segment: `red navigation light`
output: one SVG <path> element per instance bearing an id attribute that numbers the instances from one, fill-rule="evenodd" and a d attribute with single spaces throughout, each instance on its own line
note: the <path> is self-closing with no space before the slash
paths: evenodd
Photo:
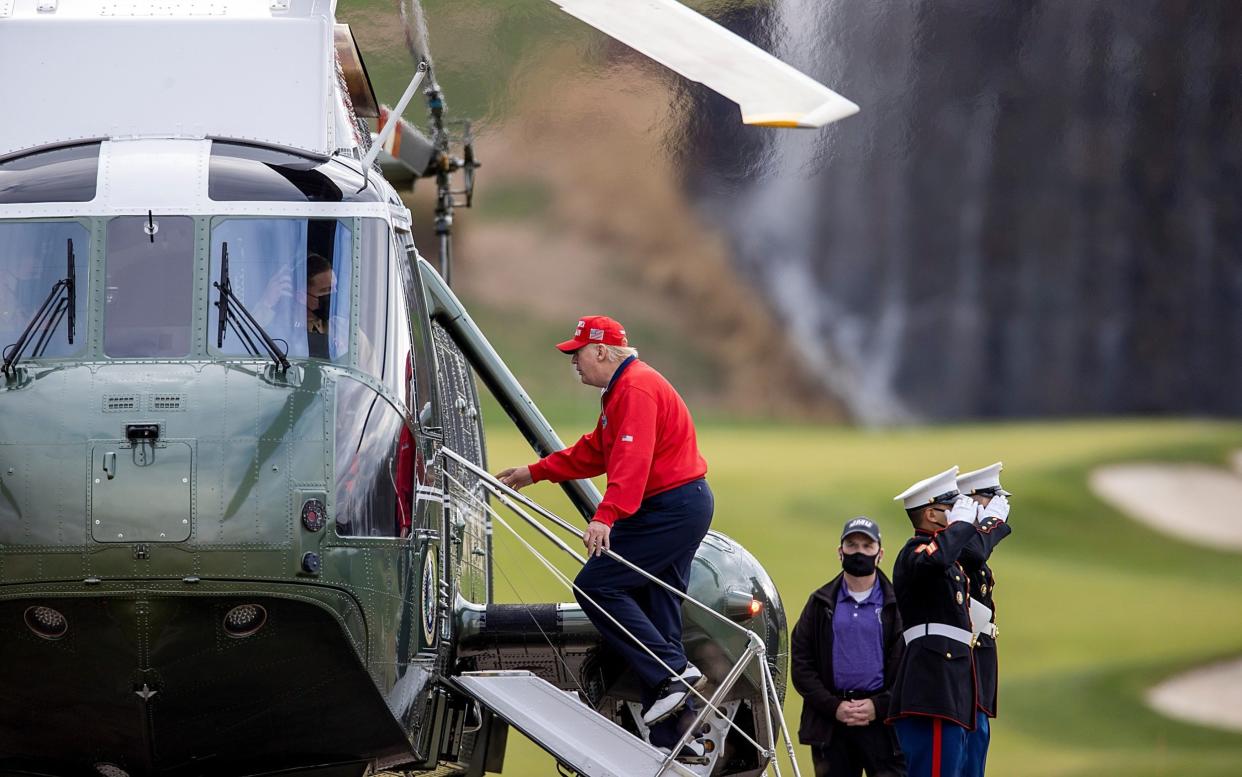
<path id="1" fill-rule="evenodd" d="M 763 612 L 764 606 L 763 600 L 757 598 L 755 591 L 751 590 L 732 589 L 726 592 L 725 599 L 724 614 L 732 620 L 739 623 L 750 620 L 758 616 Z"/>

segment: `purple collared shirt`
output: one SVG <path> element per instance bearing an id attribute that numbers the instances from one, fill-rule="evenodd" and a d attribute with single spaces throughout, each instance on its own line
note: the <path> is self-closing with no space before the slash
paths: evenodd
<path id="1" fill-rule="evenodd" d="M 883 595 L 878 578 L 869 595 L 859 603 L 850 594 L 847 584 L 842 580 L 833 617 L 833 681 L 837 690 L 870 692 L 882 688 L 884 680 L 883 631 L 882 619 Z"/>

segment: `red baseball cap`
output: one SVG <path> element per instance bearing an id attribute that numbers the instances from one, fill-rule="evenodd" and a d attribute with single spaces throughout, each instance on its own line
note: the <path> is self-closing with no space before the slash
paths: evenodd
<path id="1" fill-rule="evenodd" d="M 573 338 L 560 343 L 556 347 L 564 353 L 571 353 L 589 344 L 595 343 L 616 346 L 629 346 L 625 331 L 620 323 L 606 316 L 584 316 L 577 323 Z"/>

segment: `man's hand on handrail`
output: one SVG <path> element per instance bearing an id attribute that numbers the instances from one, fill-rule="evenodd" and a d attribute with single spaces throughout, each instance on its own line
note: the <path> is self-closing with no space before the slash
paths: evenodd
<path id="1" fill-rule="evenodd" d="M 582 538 L 589 555 L 601 556 L 610 550 L 610 526 L 602 522 L 592 520 Z"/>
<path id="2" fill-rule="evenodd" d="M 529 466 L 521 466 L 503 470 L 495 476 L 501 483 L 515 490 L 519 490 L 533 483 L 533 479 L 531 475 Z"/>

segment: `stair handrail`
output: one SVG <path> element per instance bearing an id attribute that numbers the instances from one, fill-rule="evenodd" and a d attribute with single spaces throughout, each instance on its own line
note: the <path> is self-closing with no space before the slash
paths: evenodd
<path id="1" fill-rule="evenodd" d="M 496 478 L 485 470 L 449 448 L 443 446 L 439 449 L 443 454 L 464 466 L 483 481 L 494 494 L 498 489 L 504 494 L 516 500 L 580 538 L 585 534 L 563 519 Z M 743 636 L 753 633 L 695 598 L 647 572 L 610 549 L 605 549 L 603 554 L 615 560 L 671 593 L 707 613 Z M 577 557 L 578 563 L 586 563 L 581 558 Z"/>
<path id="2" fill-rule="evenodd" d="M 546 568 L 563 584 L 580 595 L 603 613 L 621 631 L 673 676 L 677 674 L 611 614 L 596 602 L 523 537 L 493 508 L 469 493 L 469 489 L 451 475 L 444 473 L 446 477 L 464 490 L 471 499 L 475 499 L 535 557 Z M 713 702 L 692 686 L 687 686 L 688 690 L 700 699 L 706 705 L 700 717 L 709 711 L 715 712 L 737 733 L 767 758 L 772 759 L 772 753 L 733 722 Z M 749 644 L 743 656 L 730 672 L 730 676 L 752 658 L 765 655 L 766 649 L 757 635 L 747 630 Z M 686 742 L 682 741 L 672 752 L 674 756 Z M 693 727 L 686 731 L 685 741 L 695 731 Z M 736 677 L 725 689 L 726 693 L 736 681 Z M 761 673 L 761 684 L 767 683 Z M 656 777 L 663 773 L 663 766 Z"/>
<path id="3" fill-rule="evenodd" d="M 777 719 L 795 777 L 801 777 L 784 714 L 766 658 L 766 646 L 756 633 L 735 623 L 702 602 L 657 578 L 608 548 L 605 554 L 677 596 L 715 617 L 746 637 L 748 646 L 710 700 L 692 686 L 686 686 L 704 705 L 653 777 L 662 776 L 710 712 L 714 712 L 764 757 L 780 777 L 770 703 L 776 702 Z M 481 467 L 446 446 L 440 446 L 440 453 L 461 465 L 481 480 L 481 484 L 542 535 L 580 563 L 585 564 L 585 560 L 534 518 L 514 504 L 516 500 L 580 538 L 585 534 L 555 514 L 501 481 Z M 718 708 L 717 703 L 736 683 L 752 659 L 760 665 L 760 691 L 764 701 L 768 746 L 761 745 Z M 580 595 L 604 614 L 616 627 L 673 676 L 678 674 L 552 563 L 522 536 L 486 501 L 473 494 L 471 490 L 445 470 L 444 476 L 457 485 L 467 497 L 476 501 L 517 539 L 555 577 L 572 591 Z"/>

